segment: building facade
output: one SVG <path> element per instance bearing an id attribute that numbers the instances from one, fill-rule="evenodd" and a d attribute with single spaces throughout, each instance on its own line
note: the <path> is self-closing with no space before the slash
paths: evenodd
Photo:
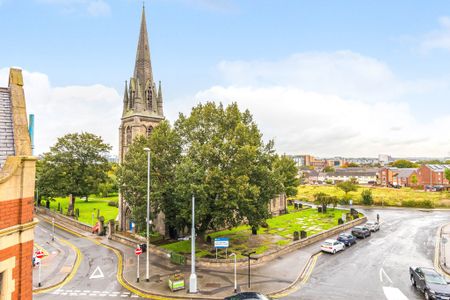
<path id="1" fill-rule="evenodd" d="M 32 155 L 31 143 L 28 128 L 22 73 L 19 69 L 10 69 L 8 88 L 0 88 L 0 228 L 0 300 L 15 299 L 27 300 L 32 299 L 32 264 L 34 229 L 36 222 L 33 217 L 35 178 L 35 159 Z"/>
<path id="2" fill-rule="evenodd" d="M 123 102 L 123 110 L 119 132 L 119 163 L 122 163 L 125 159 L 126 154 L 134 138 L 141 135 L 150 135 L 153 129 L 164 119 L 162 90 L 160 81 L 157 89 L 153 79 L 153 75 L 150 56 L 150 50 L 146 23 L 145 8 L 143 8 L 135 64 L 134 73 L 129 82 L 125 82 Z M 119 194 L 119 225 L 121 230 L 126 230 L 130 228 L 130 219 L 131 211 L 123 197 Z M 160 214 L 155 224 L 158 231 L 164 231 L 164 226 Z"/>
<path id="3" fill-rule="evenodd" d="M 449 185 L 449 181 L 445 178 L 445 170 L 450 169 L 450 165 L 446 164 L 439 165 L 435 164 L 425 164 L 421 165 L 417 172 L 419 181 L 418 185 L 427 186 L 438 186 Z"/>

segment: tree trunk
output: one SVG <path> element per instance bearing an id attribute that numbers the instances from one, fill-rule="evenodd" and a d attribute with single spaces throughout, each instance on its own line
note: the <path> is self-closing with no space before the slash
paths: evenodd
<path id="1" fill-rule="evenodd" d="M 69 200 L 70 204 L 68 210 L 68 215 L 73 216 L 74 216 L 75 206 L 75 199 L 76 197 L 71 194 L 69 196 Z"/>

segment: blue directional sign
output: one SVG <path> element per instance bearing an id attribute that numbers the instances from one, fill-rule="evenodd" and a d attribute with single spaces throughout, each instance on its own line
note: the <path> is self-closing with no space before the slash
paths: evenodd
<path id="1" fill-rule="evenodd" d="M 229 238 L 215 238 L 214 241 L 214 247 L 219 249 L 224 248 L 228 248 L 229 246 Z"/>

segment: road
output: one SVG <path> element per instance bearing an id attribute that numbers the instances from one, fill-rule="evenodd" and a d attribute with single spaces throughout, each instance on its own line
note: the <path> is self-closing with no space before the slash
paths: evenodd
<path id="1" fill-rule="evenodd" d="M 381 299 L 395 300 L 412 299 L 423 299 L 423 295 L 416 291 L 410 284 L 408 269 L 410 265 L 433 267 L 436 233 L 439 226 L 450 221 L 450 212 L 438 211 L 427 211 L 395 209 L 375 210 L 362 211 L 371 219 L 376 219 L 376 213 L 380 214 L 381 230 L 365 240 L 358 240 L 357 244 L 348 248 L 343 252 L 333 255 L 323 254 L 319 256 L 317 263 L 309 279 L 302 288 L 282 299 Z"/>
<path id="2" fill-rule="evenodd" d="M 54 290 L 47 293 L 37 294 L 33 295 L 33 299 L 57 300 L 74 298 L 75 299 L 97 299 L 100 297 L 106 297 L 109 299 L 120 299 L 129 298 L 138 299 L 138 297 L 122 287 L 116 278 L 117 268 L 117 257 L 110 249 L 97 245 L 91 240 L 81 237 L 76 236 L 60 229 L 56 227 L 55 232 L 56 238 L 61 238 L 71 243 L 77 247 L 82 254 L 82 259 L 78 269 L 72 280 L 59 289 Z M 51 232 L 51 225 L 44 221 L 38 222 L 38 228 Z M 45 244 L 42 235 L 38 235 L 36 242 L 40 244 Z M 51 235 L 47 235 L 47 239 L 51 239 Z"/>

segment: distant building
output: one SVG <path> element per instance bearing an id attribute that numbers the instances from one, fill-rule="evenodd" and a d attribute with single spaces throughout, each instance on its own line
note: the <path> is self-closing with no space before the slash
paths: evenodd
<path id="1" fill-rule="evenodd" d="M 0 228 L 0 299 L 25 300 L 32 299 L 32 264 L 34 229 L 37 222 L 33 219 L 35 179 L 35 166 L 36 158 L 32 156 L 31 142 L 28 127 L 22 72 L 18 69 L 10 69 L 8 88 L 0 88 Z"/>
<path id="2" fill-rule="evenodd" d="M 439 165 L 435 164 L 425 164 L 421 165 L 417 172 L 419 181 L 418 185 L 427 186 L 436 186 L 449 185 L 449 181 L 445 177 L 445 170 L 450 169 L 450 165 L 448 164 Z"/>
<path id="3" fill-rule="evenodd" d="M 390 155 L 384 154 L 379 154 L 378 158 L 378 162 L 383 166 L 387 165 L 388 164 L 393 161 L 392 157 Z"/>
<path id="4" fill-rule="evenodd" d="M 383 186 L 389 187 L 396 186 L 410 187 L 418 185 L 419 181 L 418 168 L 404 168 L 388 167 L 384 167 L 386 168 L 381 168 L 378 174 L 378 183 Z"/>
<path id="5" fill-rule="evenodd" d="M 375 184 L 377 181 L 377 169 L 349 168 L 344 168 L 342 169 L 338 169 L 337 168 L 335 172 L 323 173 L 318 177 L 322 179 L 321 175 L 324 174 L 323 182 L 331 181 L 333 184 L 337 183 L 351 180 L 353 178 L 360 184 L 366 185 L 369 184 Z"/>

